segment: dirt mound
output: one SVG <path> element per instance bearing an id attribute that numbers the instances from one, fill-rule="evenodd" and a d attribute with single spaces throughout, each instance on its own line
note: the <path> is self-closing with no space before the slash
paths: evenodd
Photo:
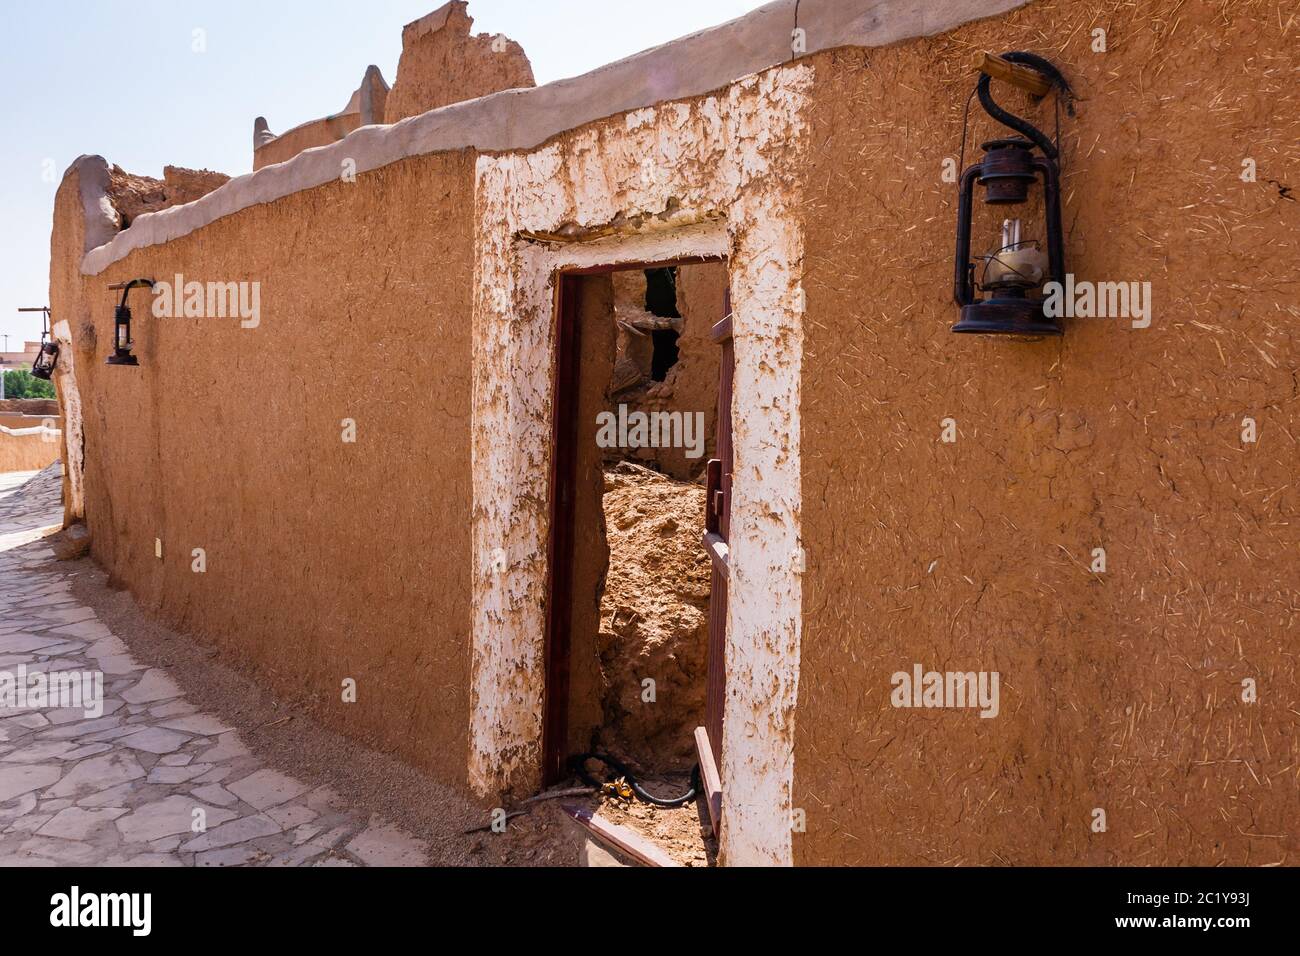
<path id="1" fill-rule="evenodd" d="M 678 481 L 627 461 L 606 467 L 604 504 L 610 560 L 600 611 L 599 651 L 606 688 L 600 745 L 635 768 L 657 770 L 689 768 L 694 762 L 693 730 L 703 723 L 707 672 L 708 610 L 711 580 L 709 563 L 701 544 L 704 527 L 705 490 L 700 485 Z M 654 680 L 654 701 L 644 700 L 646 679 Z"/>

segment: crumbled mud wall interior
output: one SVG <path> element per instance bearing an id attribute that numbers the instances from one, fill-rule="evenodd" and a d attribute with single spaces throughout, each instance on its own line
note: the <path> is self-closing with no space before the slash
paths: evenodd
<path id="1" fill-rule="evenodd" d="M 806 812 L 806 832 L 795 833 L 795 862 L 823 864 L 1294 864 L 1297 851 L 1297 551 L 1300 547 L 1296 282 L 1300 123 L 1293 5 L 1275 2 L 1046 2 L 926 41 L 818 56 L 809 164 L 803 429 L 804 535 L 808 550 L 793 804 Z M 973 86 L 972 55 L 976 51 L 1037 50 L 1059 64 L 1079 95 L 1076 117 L 1062 117 L 1065 229 L 1069 270 L 1080 280 L 1152 282 L 1151 327 L 1113 319 L 1069 319 L 1063 339 L 1033 343 L 950 335 L 956 186 L 940 179 L 945 158 L 957 158 L 963 107 Z M 893 708 L 891 674 L 924 669 L 1001 672 L 1000 716 L 983 720 L 973 710 Z M 1037 109 L 998 83 L 994 93 L 1014 111 L 1051 130 L 1050 99 Z M 966 157 L 1001 131 L 974 107 Z M 1258 423 L 1258 441 L 1243 443 L 1244 418 Z M 1095 28 L 1106 30 L 1107 53 L 1092 52 Z M 1258 701 L 1242 701 L 1245 679 L 1257 681 Z M 1245 159 L 1257 162 L 1258 181 L 1241 180 Z M 947 418 L 956 421 L 957 441 L 940 440 Z M 1096 548 L 1105 549 L 1105 573 L 1093 572 Z"/>
<path id="2" fill-rule="evenodd" d="M 229 181 L 230 177 L 224 174 L 207 170 L 193 170 L 171 166 L 164 167 L 164 180 L 159 180 L 149 177 L 131 174 L 115 165 L 110 171 L 110 198 L 121 219 L 122 228 L 126 228 L 139 215 L 194 201 Z"/>
<path id="3" fill-rule="evenodd" d="M 615 292 L 614 319 L 618 326 L 618 346 L 610 391 L 610 410 L 616 413 L 621 404 L 628 413 L 690 415 L 689 421 L 683 420 L 681 436 L 692 441 L 664 445 L 656 433 L 650 446 L 628 450 L 628 456 L 676 479 L 688 481 L 700 478 L 715 449 L 717 429 L 717 401 L 720 348 L 711 338 L 711 328 L 725 315 L 726 264 L 710 263 L 663 270 L 672 275 L 672 287 L 664 280 L 664 292 L 654 304 L 663 315 L 647 309 L 647 273 L 643 270 L 625 270 L 612 274 Z M 670 345 L 660 345 L 660 357 L 656 359 L 656 337 Z"/>
<path id="4" fill-rule="evenodd" d="M 681 442 L 662 442 L 664 434 L 653 434 L 649 446 L 604 448 L 603 521 L 609 558 L 600 601 L 598 650 L 602 683 L 602 718 L 594 746 L 645 772 L 689 768 L 695 760 L 694 729 L 704 724 L 710 584 L 709 562 L 701 543 L 705 532 L 703 474 L 716 446 L 719 351 L 709 332 L 725 313 L 726 263 L 712 263 L 659 270 L 653 276 L 640 268 L 613 273 L 614 304 L 609 320 L 618 327 L 615 361 L 603 411 L 612 416 L 669 414 L 682 421 Z"/>
<path id="5" fill-rule="evenodd" d="M 418 157 L 225 217 L 177 241 L 141 248 L 92 278 L 65 270 L 83 213 L 75 174 L 64 180 L 56 218 L 52 291 L 54 315 L 69 322 L 84 413 L 86 513 L 97 560 L 147 608 L 190 633 L 329 725 L 453 781 L 464 780 L 468 711 L 469 379 L 472 159 L 466 152 Z M 188 281 L 260 282 L 260 323 L 246 329 L 237 318 L 153 318 L 148 292 L 133 292 L 136 369 L 104 365 L 118 296 L 107 285 L 140 276 L 168 279 L 179 273 Z M 356 681 L 356 703 L 343 702 L 344 680 Z M 203 549 L 207 569 L 196 574 L 194 549 Z"/>
<path id="6" fill-rule="evenodd" d="M 455 0 L 409 25 L 403 30 L 403 46 L 396 79 L 385 106 L 385 121 L 389 124 L 443 106 L 505 90 L 535 86 L 531 66 L 521 46 L 505 37 L 483 34 L 471 35 L 473 20 L 467 13 L 468 4 L 462 0 Z"/>
<path id="7" fill-rule="evenodd" d="M 702 485 L 678 481 L 630 461 L 606 467 L 603 492 L 603 506 L 609 546 L 609 566 L 600 603 L 599 654 L 604 681 L 603 722 L 597 736 L 598 747 L 637 769 L 656 771 L 688 769 L 695 763 L 694 729 L 704 724 L 707 671 L 708 613 L 711 580 L 709 561 L 701 544 L 704 528 L 705 489 Z"/>

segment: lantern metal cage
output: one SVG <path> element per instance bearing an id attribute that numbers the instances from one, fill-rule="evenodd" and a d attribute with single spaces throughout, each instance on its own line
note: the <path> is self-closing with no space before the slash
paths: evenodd
<path id="1" fill-rule="evenodd" d="M 60 347 L 57 342 L 52 339 L 51 328 L 50 310 L 47 306 L 19 308 L 19 313 L 41 313 L 43 317 L 43 324 L 40 345 L 32 364 L 31 373 L 35 378 L 50 381 L 57 366 Z"/>
<path id="2" fill-rule="evenodd" d="M 111 290 L 122 290 L 121 301 L 115 310 L 114 323 L 114 351 L 106 360 L 106 364 L 116 366 L 139 366 L 138 358 L 132 353 L 133 341 L 131 328 L 132 318 L 131 311 L 127 303 L 130 292 L 134 289 L 144 287 L 153 288 L 154 280 L 147 278 L 137 278 L 124 283 L 120 283 L 109 286 Z"/>
<path id="3" fill-rule="evenodd" d="M 985 71 L 974 92 L 987 115 L 1020 135 L 983 142 L 984 158 L 963 171 L 960 177 L 954 277 L 954 299 L 960 310 L 959 320 L 952 328 L 953 333 L 1010 335 L 1031 338 L 1061 335 L 1063 330 L 1056 317 L 1047 313 L 1038 293 L 1046 282 L 1064 282 L 1066 268 L 1060 203 L 1059 122 L 1056 143 L 1033 125 L 1000 107 L 991 97 L 989 73 Z M 1001 240 L 988 254 L 971 256 L 971 234 L 975 186 L 984 188 L 984 204 L 999 210 L 1026 204 L 1040 180 L 1043 188 L 1044 240 L 1025 236 L 1023 219 L 1009 215 L 1003 219 Z M 1044 58 L 1021 51 L 1012 51 L 997 57 L 985 57 L 1006 69 L 1005 77 L 1029 78 L 1031 87 L 1043 90 L 1054 88 L 1072 115 L 1071 89 L 1058 69 Z M 985 266 L 977 279 L 977 261 Z"/>

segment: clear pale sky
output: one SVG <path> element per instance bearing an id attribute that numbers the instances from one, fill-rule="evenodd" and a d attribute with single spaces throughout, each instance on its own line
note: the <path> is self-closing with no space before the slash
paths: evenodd
<path id="1" fill-rule="evenodd" d="M 163 165 L 213 169 L 235 176 L 251 171 L 253 118 L 264 115 L 274 133 L 342 109 L 370 63 L 378 64 L 390 86 L 395 79 L 403 25 L 441 6 L 441 0 L 31 0 L 5 4 L 6 50 L 0 65 L 0 130 L 4 130 L 0 159 L 0 334 L 8 334 L 11 351 L 39 335 L 40 317 L 18 316 L 17 307 L 47 305 L 52 200 L 64 170 L 81 154 L 98 154 L 134 173 L 161 178 Z M 539 84 L 576 74 L 756 9 L 761 0 L 469 0 L 476 33 L 502 33 L 524 45 Z M 194 30 L 205 31 L 207 52 L 194 52 Z"/>

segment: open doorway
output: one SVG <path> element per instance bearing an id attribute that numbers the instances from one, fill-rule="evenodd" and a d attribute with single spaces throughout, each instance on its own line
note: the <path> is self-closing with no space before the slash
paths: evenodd
<path id="1" fill-rule="evenodd" d="M 729 353 L 714 337 L 728 310 L 727 265 L 718 259 L 567 272 L 559 277 L 550 569 L 543 746 L 547 783 L 569 778 L 573 754 L 605 754 L 629 768 L 645 789 L 665 796 L 686 792 L 700 756 L 698 728 L 716 726 L 705 760 L 713 785 L 683 812 L 628 805 L 626 823 L 672 850 L 688 852 L 694 842 L 712 856 L 724 677 L 725 575 L 718 575 L 706 543 L 719 507 L 719 438 L 728 446 L 719 418 L 721 388 L 730 382 Z"/>

